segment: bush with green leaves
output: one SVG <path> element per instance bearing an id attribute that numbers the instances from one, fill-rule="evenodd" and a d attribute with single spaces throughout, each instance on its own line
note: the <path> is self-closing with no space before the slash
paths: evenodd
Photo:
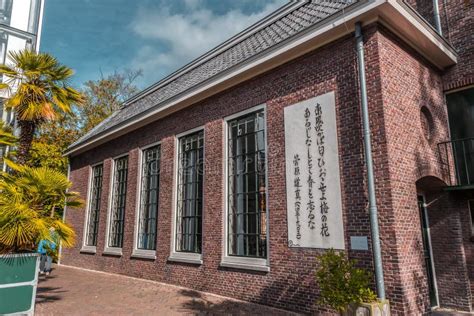
<path id="1" fill-rule="evenodd" d="M 39 241 L 45 239 L 56 243 L 61 242 L 65 248 L 74 245 L 75 233 L 72 227 L 63 221 L 57 211 L 65 206 L 78 207 L 84 205 L 77 192 L 67 192 L 71 185 L 66 176 L 59 171 L 50 169 L 46 167 L 35 168 L 17 165 L 11 162 L 7 162 L 13 173 L 0 172 L 0 254 L 9 253 L 27 252 L 35 250 Z M 51 227 L 55 230 L 54 237 L 50 232 Z"/>
<path id="2" fill-rule="evenodd" d="M 316 277 L 320 290 L 320 298 L 319 303 L 328 306 L 341 313 L 345 311 L 352 304 L 358 304 L 364 302 L 373 302 L 377 299 L 375 294 L 370 288 L 370 282 L 371 276 L 366 270 L 356 267 L 357 261 L 352 259 L 348 259 L 343 252 L 339 253 L 331 249 L 318 257 L 320 266 L 316 273 Z"/>

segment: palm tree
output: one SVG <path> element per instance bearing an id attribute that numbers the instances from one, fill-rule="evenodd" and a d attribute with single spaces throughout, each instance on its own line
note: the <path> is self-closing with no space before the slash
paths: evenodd
<path id="1" fill-rule="evenodd" d="M 13 146 L 17 143 L 17 139 L 12 133 L 11 128 L 8 127 L 4 122 L 0 120 L 0 170 L 2 170 L 3 166 L 4 160 L 13 155 L 13 152 L 7 152 L 5 149 L 8 147 Z"/>
<path id="2" fill-rule="evenodd" d="M 12 133 L 11 129 L 2 121 L 0 119 L 0 146 L 13 146 L 15 143 L 17 139 L 16 138 Z"/>
<path id="3" fill-rule="evenodd" d="M 11 65 L 0 65 L 0 73 L 4 78 L 4 83 L 0 83 L 0 89 L 8 90 L 8 97 L 5 103 L 5 107 L 11 109 L 15 112 L 20 132 L 17 153 L 17 162 L 22 165 L 28 160 L 34 135 L 38 125 L 47 120 L 53 120 L 63 113 L 70 113 L 73 104 L 80 104 L 84 100 L 80 93 L 68 85 L 68 81 L 74 73 L 71 69 L 59 63 L 56 58 L 46 53 L 39 53 L 29 50 L 8 53 L 12 63 Z"/>
<path id="4" fill-rule="evenodd" d="M 8 162 L 10 168 L 15 169 L 14 173 L 0 173 L 0 253 L 29 251 L 33 250 L 39 240 L 46 239 L 61 244 L 66 247 L 74 245 L 75 233 L 71 226 L 63 222 L 57 211 L 65 206 L 72 207 L 80 207 L 83 203 L 77 192 L 67 192 L 71 184 L 63 174 L 59 171 L 44 167 L 36 168 L 18 165 Z M 54 238 L 50 232 L 51 228 L 55 229 Z"/>

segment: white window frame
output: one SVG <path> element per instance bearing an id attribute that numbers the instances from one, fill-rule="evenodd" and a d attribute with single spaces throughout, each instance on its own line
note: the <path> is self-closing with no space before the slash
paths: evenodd
<path id="1" fill-rule="evenodd" d="M 109 242 L 110 224 L 111 216 L 113 201 L 114 184 L 115 172 L 115 160 L 128 156 L 129 158 L 129 152 L 116 156 L 111 159 L 109 186 L 108 198 L 107 219 L 106 231 L 105 238 L 105 242 L 103 254 L 110 255 L 123 256 L 122 248 L 116 247 L 108 247 Z M 127 173 L 129 170 L 129 164 L 130 160 L 128 161 Z M 127 191 L 129 184 L 127 179 Z M 125 232 L 125 226 L 124 228 L 124 234 Z"/>
<path id="2" fill-rule="evenodd" d="M 93 173 L 94 167 L 101 165 L 104 173 L 104 165 L 102 161 L 93 165 L 89 165 L 88 170 L 89 174 L 88 181 L 86 206 L 85 210 L 83 234 L 82 245 L 80 252 L 92 253 L 96 253 L 96 246 L 91 246 L 87 245 L 87 238 L 89 227 L 89 221 L 91 210 L 91 203 L 93 184 L 93 177 L 94 177 Z M 103 187 L 103 178 L 102 179 L 102 189 Z M 102 198 L 101 201 L 102 204 Z M 102 176 L 103 177 L 103 173 Z"/>
<path id="3" fill-rule="evenodd" d="M 180 252 L 176 251 L 176 225 L 177 219 L 176 217 L 177 213 L 178 191 L 178 179 L 179 157 L 179 139 L 185 136 L 201 131 L 203 131 L 204 144 L 203 149 L 203 158 L 205 162 L 206 152 L 206 145 L 205 147 L 206 137 L 205 126 L 200 126 L 176 135 L 174 143 L 175 147 L 174 154 L 174 169 L 173 192 L 172 219 L 172 226 L 171 251 L 168 260 L 171 261 L 195 264 L 201 265 L 203 262 L 202 256 L 203 246 L 200 254 L 196 253 Z M 203 199 L 202 203 L 203 207 L 201 217 L 203 225 L 204 224 L 205 204 L 205 196 L 204 192 L 205 184 L 205 172 L 203 169 Z M 204 240 L 204 225 L 202 226 L 202 240 Z M 204 162 L 204 170 L 205 168 L 205 164 Z"/>
<path id="4" fill-rule="evenodd" d="M 222 252 L 222 256 L 220 266 L 231 268 L 268 272 L 270 271 L 270 239 L 269 230 L 268 193 L 268 142 L 267 115 L 266 104 L 262 104 L 251 108 L 231 115 L 224 118 L 224 167 L 224 194 L 223 198 L 224 208 L 223 227 L 224 225 Z M 256 258 L 232 256 L 228 255 L 228 173 L 228 164 L 229 146 L 228 141 L 229 135 L 228 131 L 229 127 L 229 122 L 240 117 L 263 109 L 264 117 L 265 139 L 265 168 L 266 176 L 265 180 L 266 184 L 266 216 L 267 258 Z"/>
<path id="5" fill-rule="evenodd" d="M 156 252 L 158 248 L 158 243 L 156 243 L 156 249 L 152 250 L 138 249 L 138 242 L 139 226 L 141 205 L 142 189 L 143 167 L 143 152 L 147 150 L 156 146 L 160 146 L 160 160 L 159 162 L 161 166 L 161 141 L 156 142 L 139 148 L 138 155 L 138 162 L 137 183 L 136 206 L 134 232 L 134 240 L 133 244 L 132 257 L 147 259 L 156 259 Z M 158 196 L 161 190 L 161 186 L 159 183 L 158 190 Z M 157 227 L 158 225 L 158 220 L 159 206 L 158 204 L 157 219 Z M 156 239 L 158 236 L 158 226 L 156 232 Z M 159 204 L 159 198 L 158 201 Z"/>

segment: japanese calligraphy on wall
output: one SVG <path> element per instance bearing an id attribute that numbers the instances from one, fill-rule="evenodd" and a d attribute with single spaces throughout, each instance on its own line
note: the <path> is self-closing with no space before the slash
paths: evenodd
<path id="1" fill-rule="evenodd" d="M 287 207 L 288 227 L 288 243 L 290 247 L 319 248 L 327 248 L 344 249 L 344 236 L 342 214 L 339 161 L 334 92 L 332 92 L 284 108 L 285 132 L 286 166 Z"/>

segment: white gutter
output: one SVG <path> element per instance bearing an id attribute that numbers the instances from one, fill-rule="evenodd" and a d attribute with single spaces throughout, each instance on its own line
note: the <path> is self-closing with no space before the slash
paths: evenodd
<path id="1" fill-rule="evenodd" d="M 438 0 L 433 0 L 434 15 L 435 25 L 437 30 L 440 35 L 442 35 L 442 30 L 440 17 L 439 6 Z"/>

